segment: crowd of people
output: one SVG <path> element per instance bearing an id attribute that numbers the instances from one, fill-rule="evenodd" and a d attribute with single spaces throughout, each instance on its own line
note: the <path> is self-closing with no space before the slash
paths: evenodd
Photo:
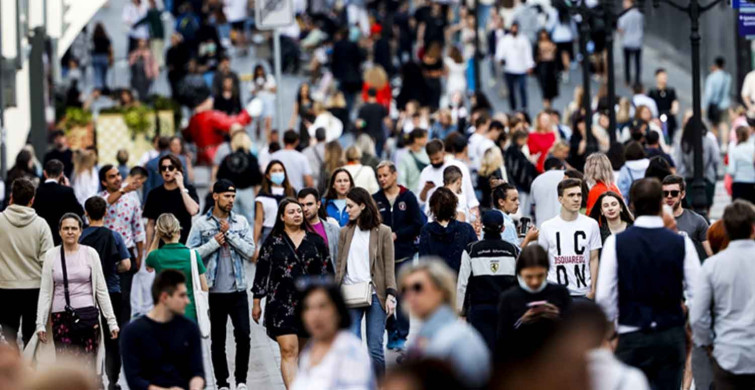
<path id="1" fill-rule="evenodd" d="M 749 257 L 755 245 L 755 117 L 750 117 L 755 76 L 744 81 L 742 108 L 729 103 L 731 78 L 719 57 L 705 83 L 704 107 L 710 132 L 702 131 L 705 204 L 692 204 L 695 132 L 691 113 L 684 114 L 664 68 L 655 71 L 655 87 L 646 93 L 640 79 L 644 15 L 628 0 L 618 25 L 625 56 L 625 81 L 634 91 L 611 108 L 603 85 L 585 113 L 583 89 L 575 87 L 573 102 L 561 108 L 554 102 L 573 69 L 577 21 L 564 1 L 549 6 L 524 2 L 502 10 L 481 0 L 476 8 L 439 2 L 296 1 L 297 23 L 282 30 L 284 69 L 311 77 L 298 88 L 287 130 L 273 128 L 278 81 L 261 64 L 252 69 L 252 101 L 242 105 L 241 77 L 230 68 L 234 56 L 246 55 L 253 42 L 246 1 L 129 1 L 124 7 L 132 88 L 117 93 L 124 106 L 147 100 L 154 80 L 165 71 L 175 102 L 193 114 L 176 137 L 154 136 L 153 148 L 130 166 L 128 152 L 119 150 L 116 164 L 100 164 L 96 147 L 71 151 L 64 131 L 51 132 L 52 147 L 39 162 L 29 146 L 20 152 L 6 178 L 0 226 L 0 325 L 4 342 L 22 348 L 27 363 L 40 371 L 66 357 L 81 363 L 103 388 L 118 389 L 122 373 L 129 388 L 247 389 L 254 327 L 261 326 L 280 351 L 280 375 L 286 389 L 377 388 L 541 388 L 664 389 L 755 388 L 751 286 L 755 271 Z M 97 23 L 91 41 L 82 33 L 64 59 L 69 104 L 92 107 L 92 99 L 79 99 L 79 81 L 89 65 L 94 69 L 95 97 L 109 89 L 107 76 L 114 54 L 105 26 Z M 473 73 L 485 65 L 506 90 L 510 112 L 495 111 Z M 594 77 L 604 80 L 605 32 L 590 19 Z M 733 201 L 711 226 L 715 187 L 722 177 Z M 544 108 L 530 117 L 527 83 L 530 73 L 538 78 Z M 234 357 L 232 378 L 226 349 L 229 325 L 233 329 Z M 167 51 L 163 43 L 167 19 L 176 21 Z M 610 138 L 609 111 L 616 110 L 616 135 Z M 197 179 L 200 168 L 209 171 L 210 183 Z M 478 56 L 474 41 L 479 38 L 487 50 Z M 387 350 L 401 356 L 392 365 Z"/>

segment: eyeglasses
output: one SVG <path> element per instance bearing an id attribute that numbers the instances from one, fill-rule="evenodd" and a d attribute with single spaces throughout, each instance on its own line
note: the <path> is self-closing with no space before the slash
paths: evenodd
<path id="1" fill-rule="evenodd" d="M 675 197 L 679 196 L 680 192 L 679 190 L 674 190 L 668 191 L 664 190 L 663 192 L 663 196 L 666 197 L 670 197 L 668 196 Z"/>
<path id="2" fill-rule="evenodd" d="M 402 295 L 408 293 L 406 292 L 420 293 L 422 292 L 424 288 L 424 284 L 420 282 L 418 282 L 407 286 L 403 286 L 401 290 Z"/>
<path id="3" fill-rule="evenodd" d="M 171 171 L 171 172 L 175 170 L 176 169 L 175 166 L 171 165 L 164 165 L 160 167 L 160 168 L 162 172 Z"/>

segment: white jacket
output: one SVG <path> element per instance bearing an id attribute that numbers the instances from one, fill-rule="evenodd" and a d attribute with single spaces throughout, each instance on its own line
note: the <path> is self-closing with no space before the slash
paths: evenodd
<path id="1" fill-rule="evenodd" d="M 55 348 L 53 338 L 52 325 L 49 319 L 51 312 L 54 292 L 53 267 L 59 256 L 61 246 L 57 246 L 45 252 L 37 311 L 36 330 L 34 335 L 24 350 L 24 358 L 31 362 L 36 366 L 49 365 L 55 363 Z M 82 245 L 82 250 L 86 250 L 86 260 L 92 271 L 91 275 L 93 298 L 102 315 L 106 318 L 109 329 L 114 330 L 119 329 L 109 296 L 98 253 L 93 248 Z M 97 372 L 101 373 L 102 365 L 104 358 L 104 349 L 102 324 L 100 324 L 100 337 L 96 363 Z M 38 336 L 39 331 L 47 331 L 47 343 L 40 342 Z"/>

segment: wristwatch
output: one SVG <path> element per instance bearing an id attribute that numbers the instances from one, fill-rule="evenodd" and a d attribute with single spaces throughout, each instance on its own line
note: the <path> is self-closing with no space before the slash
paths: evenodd
<path id="1" fill-rule="evenodd" d="M 188 195 L 189 191 L 189 190 L 185 188 L 183 188 L 182 191 L 183 193 L 187 193 Z"/>

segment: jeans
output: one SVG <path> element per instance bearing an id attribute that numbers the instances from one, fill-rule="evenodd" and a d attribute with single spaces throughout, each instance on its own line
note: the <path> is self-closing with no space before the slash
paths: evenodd
<path id="1" fill-rule="evenodd" d="M 378 378 L 382 377 L 385 370 L 385 362 L 383 346 L 386 316 L 385 312 L 380 304 L 376 294 L 373 294 L 371 306 L 353 309 L 349 309 L 352 322 L 351 327 L 351 331 L 361 339 L 361 320 L 364 315 L 366 319 L 367 345 L 375 374 Z"/>
<path id="2" fill-rule="evenodd" d="M 228 379 L 229 375 L 228 366 L 226 358 L 226 328 L 229 315 L 234 328 L 234 338 L 236 345 L 235 368 L 235 382 L 237 387 L 240 383 L 246 383 L 250 353 L 250 313 L 247 295 L 245 291 L 230 293 L 209 293 L 209 300 L 211 331 L 211 357 L 216 379 L 217 387 L 229 387 Z"/>
<path id="3" fill-rule="evenodd" d="M 104 89 L 107 85 L 107 81 L 106 81 L 109 64 L 108 56 L 104 54 L 97 54 L 92 56 L 92 64 L 94 72 L 94 87 L 100 90 Z"/>
<path id="4" fill-rule="evenodd" d="M 491 352 L 495 351 L 496 335 L 497 330 L 498 314 L 497 305 L 493 304 L 473 304 L 468 308 L 467 318 L 468 322 L 477 330 L 484 340 Z"/>
<path id="5" fill-rule="evenodd" d="M 629 85 L 631 82 L 630 61 L 630 57 L 634 57 L 635 71 L 635 84 L 640 84 L 641 72 L 641 48 L 624 48 L 624 60 L 625 82 Z"/>
<path id="6" fill-rule="evenodd" d="M 121 369 L 121 358 L 119 344 L 119 339 L 111 339 L 110 332 L 107 322 L 103 314 L 101 322 L 104 327 L 103 331 L 104 335 L 105 359 L 105 370 L 109 384 L 108 389 L 114 389 L 118 382 Z M 114 293 L 110 292 L 109 296 L 118 325 L 122 329 L 123 322 L 122 311 L 121 307 L 123 302 L 121 293 Z"/>
<path id="7" fill-rule="evenodd" d="M 638 368 L 645 374 L 652 389 L 662 390 L 669 389 L 680 389 L 686 357 L 686 338 L 684 328 L 681 326 L 655 332 L 648 332 L 638 331 L 619 335 L 618 345 L 615 354 L 618 359 L 631 366 Z"/>
<path id="8" fill-rule="evenodd" d="M 516 111 L 517 107 L 521 107 L 525 112 L 527 108 L 527 98 L 526 79 L 527 75 L 525 74 L 504 73 L 506 83 L 509 94 L 509 103 L 511 111 Z M 515 88 L 519 90 L 520 96 L 522 101 L 521 105 L 517 106 L 516 93 Z"/>
<path id="9" fill-rule="evenodd" d="M 401 307 L 401 296 L 397 297 L 396 315 L 395 319 L 392 318 L 387 320 L 386 329 L 388 331 L 389 339 L 397 339 L 406 341 L 410 327 L 410 321 L 408 315 L 404 313 Z M 405 261 L 395 263 L 395 275 L 399 275 L 400 270 L 405 265 L 411 265 L 414 257 L 408 257 Z"/>
<path id="10" fill-rule="evenodd" d="M 0 289 L 0 300 L 3 304 L 3 308 L 0 312 L 0 327 L 2 327 L 2 335 L 8 343 L 15 346 L 17 342 L 17 336 L 19 328 L 21 325 L 23 346 L 25 347 L 35 332 L 37 311 L 37 305 L 39 294 L 39 289 Z"/>

